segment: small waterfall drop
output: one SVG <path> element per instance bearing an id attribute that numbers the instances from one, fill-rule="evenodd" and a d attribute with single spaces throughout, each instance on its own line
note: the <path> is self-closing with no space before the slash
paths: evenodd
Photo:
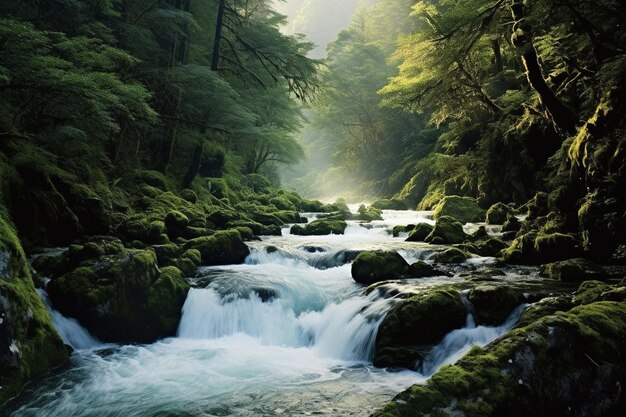
<path id="1" fill-rule="evenodd" d="M 102 343 L 94 337 L 83 327 L 75 319 L 66 317 L 52 307 L 48 294 L 42 289 L 37 289 L 37 293 L 44 303 L 50 315 L 53 324 L 65 344 L 70 346 L 76 350 L 87 350 L 102 346 Z"/>

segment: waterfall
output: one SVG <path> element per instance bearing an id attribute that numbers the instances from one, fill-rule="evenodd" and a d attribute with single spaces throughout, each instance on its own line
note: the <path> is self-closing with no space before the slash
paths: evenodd
<path id="1" fill-rule="evenodd" d="M 53 308 L 46 291 L 42 289 L 37 289 L 38 294 L 44 303 L 50 315 L 53 324 L 65 344 L 70 346 L 75 350 L 85 350 L 103 346 L 101 345 L 103 344 L 94 337 L 83 327 L 75 319 L 66 317 Z"/>
<path id="2" fill-rule="evenodd" d="M 191 289 L 183 309 L 183 314 L 177 336 L 184 339 L 216 339 L 241 334 L 256 338 L 266 345 L 285 346 L 295 348 L 309 348 L 322 358 L 328 358 L 366 362 L 371 360 L 373 354 L 374 342 L 378 325 L 391 305 L 391 301 L 362 297 L 353 298 L 337 303 L 330 303 L 319 311 L 308 311 L 297 314 L 288 302 L 279 298 L 265 301 L 256 293 L 252 292 L 248 297 L 222 297 L 213 289 Z"/>

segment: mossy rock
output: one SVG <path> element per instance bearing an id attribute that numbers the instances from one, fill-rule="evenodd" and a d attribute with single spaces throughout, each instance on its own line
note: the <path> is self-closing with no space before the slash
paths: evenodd
<path id="1" fill-rule="evenodd" d="M 470 197 L 450 196 L 445 196 L 434 209 L 433 213 L 433 217 L 436 221 L 443 216 L 449 216 L 454 218 L 463 223 L 483 221 L 485 218 L 485 211 L 478 205 L 478 201 L 475 199 Z"/>
<path id="2" fill-rule="evenodd" d="M 218 231 L 213 235 L 190 240 L 184 246 L 184 250 L 196 249 L 200 252 L 203 265 L 209 266 L 212 265 L 222 265 L 239 264 L 243 263 L 250 252 L 249 248 L 245 244 L 240 234 L 237 230 Z"/>
<path id="3" fill-rule="evenodd" d="M 476 348 L 454 365 L 444 367 L 425 384 L 415 385 L 396 397 L 373 416 L 381 417 L 462 415 L 468 417 L 486 417 L 536 415 L 547 416 L 618 416 L 624 411 L 624 400 L 618 389 L 623 383 L 626 366 L 626 303 L 600 302 L 574 308 L 567 312 L 547 316 L 527 326 L 511 332 L 483 348 Z"/>
<path id="4" fill-rule="evenodd" d="M 293 226 L 290 232 L 295 235 L 314 236 L 328 235 L 332 234 L 339 235 L 343 235 L 348 224 L 343 220 L 327 219 L 320 219 L 312 222 L 303 227 L 301 226 Z"/>
<path id="5" fill-rule="evenodd" d="M 314 213 L 320 213 L 325 212 L 326 206 L 325 204 L 318 200 L 311 200 L 303 199 L 302 201 L 301 210 L 305 212 Z"/>
<path id="6" fill-rule="evenodd" d="M 201 237 L 212 235 L 215 231 L 202 227 L 195 227 L 187 226 L 183 231 L 180 237 L 184 239 L 189 240 Z"/>
<path id="7" fill-rule="evenodd" d="M 185 215 L 178 211 L 175 210 L 168 212 L 164 219 L 164 223 L 167 230 L 167 234 L 170 239 L 173 240 L 182 235 L 185 230 L 189 224 L 189 218 Z"/>
<path id="8" fill-rule="evenodd" d="M 579 305 L 590 304 L 594 302 L 601 301 L 602 294 L 612 290 L 614 288 L 603 282 L 590 280 L 581 283 L 579 287 L 572 297 L 572 301 L 575 305 Z"/>
<path id="9" fill-rule="evenodd" d="M 291 202 L 288 198 L 284 197 L 280 197 L 279 196 L 269 199 L 269 203 L 275 206 L 278 210 L 296 212 L 298 210 L 295 204 Z"/>
<path id="10" fill-rule="evenodd" d="M 490 207 L 486 214 L 486 223 L 492 225 L 503 225 L 511 215 L 512 217 L 515 213 L 514 210 L 509 206 L 503 203 L 496 203 Z"/>
<path id="11" fill-rule="evenodd" d="M 381 281 L 412 278 L 419 278 L 433 276 L 445 275 L 431 266 L 423 262 L 417 262 L 411 265 L 400 255 L 396 252 L 374 251 L 364 251 L 359 253 L 351 267 L 351 275 L 356 282 L 366 285 L 370 285 Z"/>
<path id="12" fill-rule="evenodd" d="M 236 220 L 238 221 L 229 222 L 228 225 L 229 228 L 237 229 L 241 227 L 248 228 L 253 231 L 254 235 L 259 236 L 282 236 L 282 228 L 276 225 L 266 226 L 254 221 L 248 220 Z"/>
<path id="13" fill-rule="evenodd" d="M 409 234 L 406 241 L 411 242 L 421 242 L 425 241 L 428 236 L 433 232 L 434 226 L 427 223 L 418 223 Z"/>
<path id="14" fill-rule="evenodd" d="M 68 359 L 68 353 L 61 339 L 52 324 L 48 312 L 36 292 L 23 249 L 12 224 L 7 221 L 5 213 L 0 207 L 0 388 L 0 405 L 17 394 L 28 381 L 42 376 Z"/>
<path id="15" fill-rule="evenodd" d="M 467 313 L 462 301 L 461 295 L 457 290 L 437 289 L 401 301 L 390 310 L 379 327 L 375 344 L 374 365 L 384 367 L 413 367 L 418 360 L 427 352 L 426 348 L 439 342 L 446 334 L 455 329 L 463 327 L 466 321 Z"/>
<path id="16" fill-rule="evenodd" d="M 466 251 L 453 247 L 437 253 L 432 258 L 435 262 L 440 263 L 446 264 L 461 263 L 472 257 L 471 254 Z"/>
<path id="17" fill-rule="evenodd" d="M 193 262 L 193 264 L 197 267 L 201 266 L 202 262 L 202 257 L 200 251 L 196 249 L 187 249 L 182 253 L 180 257 L 188 259 Z"/>
<path id="18" fill-rule="evenodd" d="M 526 205 L 529 220 L 533 220 L 538 218 L 542 216 L 546 216 L 549 212 L 548 199 L 548 194 L 543 192 L 538 192 Z"/>
<path id="19" fill-rule="evenodd" d="M 462 243 L 468 238 L 463 229 L 463 225 L 453 217 L 447 216 L 440 216 L 431 232 L 425 239 L 426 243 L 439 244 L 457 244 Z"/>
<path id="20" fill-rule="evenodd" d="M 510 217 L 509 215 L 503 225 L 502 231 L 503 233 L 512 232 L 516 233 L 519 232 L 522 227 L 522 224 L 516 216 L 511 215 Z"/>
<path id="21" fill-rule="evenodd" d="M 162 243 L 162 236 L 165 231 L 165 224 L 161 221 L 154 221 L 145 216 L 137 215 L 139 216 L 134 216 L 125 221 L 118 229 L 118 233 L 128 242 L 136 240 L 148 244 L 155 244 Z"/>
<path id="22" fill-rule="evenodd" d="M 553 262 L 574 257 L 581 254 L 579 243 L 573 236 L 560 233 L 553 233 L 549 234 L 539 234 L 535 240 L 535 248 L 538 257 L 541 263 Z"/>
<path id="23" fill-rule="evenodd" d="M 291 223 L 302 223 L 302 219 L 297 211 L 286 211 L 282 210 L 280 211 L 276 211 L 271 213 L 271 215 L 275 216 L 281 220 L 282 224 Z"/>
<path id="24" fill-rule="evenodd" d="M 177 245 L 172 243 L 161 245 L 155 245 L 148 248 L 155 253 L 157 258 L 157 262 L 159 266 L 164 266 L 171 265 L 172 261 L 178 257 L 180 253 L 180 249 Z"/>
<path id="25" fill-rule="evenodd" d="M 192 204 L 193 204 L 197 203 L 198 199 L 198 197 L 196 193 L 192 190 L 188 189 L 183 189 L 185 190 L 180 191 L 179 196 L 183 199 Z"/>
<path id="26" fill-rule="evenodd" d="M 208 223 L 207 226 L 212 227 L 219 229 L 223 229 L 227 227 L 234 222 L 242 220 L 242 215 L 236 211 L 219 207 L 212 206 L 207 213 L 206 219 Z"/>
<path id="27" fill-rule="evenodd" d="M 158 189 L 162 191 L 167 191 L 168 187 L 166 178 L 163 174 L 157 171 L 144 170 L 135 172 L 134 176 L 141 182 L 147 185 Z"/>
<path id="28" fill-rule="evenodd" d="M 394 226 L 392 230 L 391 231 L 392 236 L 395 238 L 399 238 L 401 234 L 406 233 L 410 233 L 415 227 L 415 225 L 409 225 L 405 226 L 399 225 L 398 226 Z"/>
<path id="29" fill-rule="evenodd" d="M 407 206 L 402 200 L 394 199 L 381 199 L 377 200 L 371 204 L 371 207 L 375 208 L 379 210 L 398 210 L 400 211 L 407 210 Z"/>
<path id="30" fill-rule="evenodd" d="M 523 298 L 511 287 L 504 285 L 481 285 L 472 289 L 469 294 L 469 299 L 473 306 L 475 316 L 477 324 L 481 325 L 498 326 L 503 324 L 516 307 L 522 304 Z"/>
<path id="31" fill-rule="evenodd" d="M 356 220 L 364 221 L 369 222 L 377 220 L 382 220 L 382 211 L 372 206 L 361 205 L 358 210 L 358 215 L 356 216 Z"/>
<path id="32" fill-rule="evenodd" d="M 464 249 L 469 252 L 480 256 L 489 257 L 495 257 L 500 256 L 502 251 L 510 246 L 502 240 L 498 238 L 494 237 L 487 237 L 487 238 L 467 244 L 463 245 Z"/>
<path id="33" fill-rule="evenodd" d="M 175 335 L 176 326 L 171 326 L 170 317 L 175 316 L 179 319 L 186 292 L 172 292 L 162 306 L 157 306 L 154 301 L 153 292 L 162 293 L 161 289 L 151 289 L 158 282 L 159 274 L 155 252 L 147 250 L 130 250 L 123 254 L 102 258 L 89 265 L 85 265 L 52 280 L 47 288 L 54 306 L 66 316 L 75 317 L 93 334 L 103 341 L 122 343 L 149 343 L 161 338 Z"/>
<path id="34" fill-rule="evenodd" d="M 147 295 L 147 311 L 154 313 L 146 316 L 147 320 L 146 325 L 151 328 L 155 329 L 159 329 L 159 332 L 165 335 L 174 335 L 176 333 L 181 316 L 181 309 L 185 302 L 189 289 L 189 285 L 183 277 L 183 274 L 179 268 L 173 266 L 169 266 L 161 269 L 158 276 L 152 285 L 148 288 Z"/>
<path id="35" fill-rule="evenodd" d="M 581 282 L 591 280 L 600 280 L 606 278 L 602 267 L 589 260 L 580 258 L 575 258 L 549 264 L 543 266 L 541 271 L 543 275 L 547 276 L 552 279 L 567 282 Z"/>

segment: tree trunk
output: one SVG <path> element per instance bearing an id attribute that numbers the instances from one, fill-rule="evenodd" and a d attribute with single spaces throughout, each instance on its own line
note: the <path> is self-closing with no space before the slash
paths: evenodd
<path id="1" fill-rule="evenodd" d="M 492 39 L 492 48 L 494 55 L 494 60 L 495 74 L 499 74 L 503 72 L 503 64 L 501 52 L 500 43 L 498 39 L 494 39 L 493 41 Z"/>
<path id="2" fill-rule="evenodd" d="M 513 29 L 512 40 L 512 44 L 520 51 L 522 63 L 530 86 L 535 90 L 539 97 L 541 103 L 545 108 L 549 117 L 558 129 L 567 133 L 571 133 L 575 132 L 576 126 L 576 119 L 572 111 L 560 101 L 548 85 L 544 79 L 537 52 L 532 41 L 532 29 L 529 24 L 524 18 L 524 9 L 523 0 L 513 0 L 511 7 L 512 16 L 515 22 Z"/>
<path id="3" fill-rule="evenodd" d="M 221 35 L 223 25 L 223 21 L 225 9 L 225 0 L 219 0 L 218 12 L 217 17 L 215 34 L 213 46 L 211 65 L 211 71 L 217 71 L 218 69 L 219 61 L 220 57 Z"/>

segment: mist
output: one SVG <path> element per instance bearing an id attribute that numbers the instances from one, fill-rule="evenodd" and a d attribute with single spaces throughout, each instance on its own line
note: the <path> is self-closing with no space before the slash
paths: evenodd
<path id="1" fill-rule="evenodd" d="M 284 2 L 280 1 L 275 1 L 275 10 L 289 17 L 289 24 L 283 29 L 285 33 L 290 34 L 302 33 L 317 46 L 309 54 L 313 58 L 324 58 L 326 54 L 326 46 L 335 39 L 340 31 L 348 27 L 356 8 L 360 5 L 369 6 L 377 2 L 377 0 L 288 0 Z"/>

